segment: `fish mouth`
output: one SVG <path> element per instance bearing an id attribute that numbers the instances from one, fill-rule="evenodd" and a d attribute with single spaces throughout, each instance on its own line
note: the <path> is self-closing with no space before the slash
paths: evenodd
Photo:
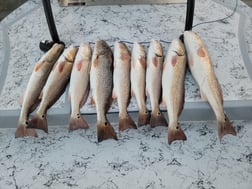
<path id="1" fill-rule="evenodd" d="M 184 56 L 184 52 L 180 53 L 175 50 L 172 51 L 177 54 L 179 56 Z"/>

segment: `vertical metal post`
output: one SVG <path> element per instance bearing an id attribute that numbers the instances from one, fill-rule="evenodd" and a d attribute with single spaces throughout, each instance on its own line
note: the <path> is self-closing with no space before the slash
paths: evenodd
<path id="1" fill-rule="evenodd" d="M 185 27 L 185 31 L 190 30 L 192 30 L 193 20 L 194 14 L 195 0 L 187 0 L 187 5 L 186 18 Z"/>
<path id="2" fill-rule="evenodd" d="M 42 0 L 45 14 L 47 22 L 50 32 L 52 39 L 54 42 L 58 43 L 60 42 L 56 28 L 52 12 L 50 0 Z"/>

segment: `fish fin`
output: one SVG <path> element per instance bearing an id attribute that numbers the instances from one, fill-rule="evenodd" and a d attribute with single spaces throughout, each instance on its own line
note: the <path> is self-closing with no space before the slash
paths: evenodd
<path id="1" fill-rule="evenodd" d="M 19 124 L 16 130 L 15 134 L 15 138 L 22 138 L 26 136 L 38 137 L 38 135 L 35 129 L 30 129 L 25 127 L 27 126 L 24 124 Z"/>
<path id="2" fill-rule="evenodd" d="M 132 97 L 136 95 L 135 94 L 133 90 L 131 88 L 131 95 Z"/>
<path id="3" fill-rule="evenodd" d="M 202 101 L 207 101 L 207 97 L 204 92 L 200 89 L 200 96 Z"/>
<path id="4" fill-rule="evenodd" d="M 224 123 L 223 121 L 218 121 L 218 135 L 220 140 L 222 139 L 224 135 L 229 134 L 236 136 L 236 132 L 233 126 L 232 125 L 232 124 L 227 116 L 225 114 L 225 119 Z"/>
<path id="5" fill-rule="evenodd" d="M 187 140 L 187 138 L 184 132 L 180 126 L 179 127 L 179 123 L 173 123 L 169 125 L 168 130 L 168 144 L 170 145 L 173 141 L 178 140 Z M 173 124 L 176 124 L 176 127 L 174 128 Z"/>
<path id="6" fill-rule="evenodd" d="M 113 102 L 113 98 L 111 97 L 110 97 L 107 102 L 105 108 L 105 112 L 109 112 L 108 111 L 110 108 Z"/>
<path id="7" fill-rule="evenodd" d="M 158 111 L 156 112 L 151 113 L 150 122 L 150 126 L 153 128 L 159 126 L 166 126 L 167 128 L 168 124 L 165 118 L 162 113 L 163 112 Z"/>
<path id="8" fill-rule="evenodd" d="M 125 117 L 124 118 L 120 117 L 120 114 L 119 117 L 119 131 L 124 131 L 124 130 L 132 128 L 133 129 L 137 129 L 137 127 L 135 123 L 132 118 L 128 115 Z"/>
<path id="9" fill-rule="evenodd" d="M 69 131 L 71 131 L 79 129 L 87 129 L 89 127 L 87 123 L 84 119 L 80 114 L 76 114 L 78 115 L 76 117 L 72 116 L 70 118 L 69 127 Z"/>
<path id="10" fill-rule="evenodd" d="M 163 106 L 165 108 L 166 107 L 166 103 L 164 99 L 163 98 L 162 96 L 162 100 L 160 104 L 162 108 Z"/>
<path id="11" fill-rule="evenodd" d="M 43 130 L 44 132 L 48 133 L 48 127 L 46 115 L 42 115 L 42 116 L 36 114 L 31 120 L 28 125 L 27 128 L 34 128 Z"/>
<path id="12" fill-rule="evenodd" d="M 106 123 L 99 122 L 101 123 L 98 123 L 97 128 L 97 134 L 98 142 L 100 142 L 107 139 L 113 139 L 118 140 L 117 137 L 116 133 L 114 129 L 108 121 L 104 122 Z"/>
<path id="13" fill-rule="evenodd" d="M 114 87 L 112 93 L 112 98 L 115 99 L 117 99 L 117 97 Z"/>
<path id="14" fill-rule="evenodd" d="M 39 105 L 41 101 L 40 99 L 37 99 L 35 103 L 31 106 L 30 112 L 33 112 Z"/>
<path id="15" fill-rule="evenodd" d="M 148 110 L 144 111 L 146 112 L 139 112 L 138 119 L 138 127 L 149 124 L 150 122 L 150 114 Z"/>
<path id="16" fill-rule="evenodd" d="M 91 98 L 90 105 L 94 106 L 95 105 L 95 101 L 93 95 Z"/>

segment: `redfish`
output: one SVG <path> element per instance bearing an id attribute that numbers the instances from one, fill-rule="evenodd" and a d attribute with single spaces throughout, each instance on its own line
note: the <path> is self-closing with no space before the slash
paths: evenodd
<path id="1" fill-rule="evenodd" d="M 113 82 L 114 86 L 113 91 L 113 98 L 117 98 L 118 105 L 119 111 L 119 130 L 122 131 L 126 129 L 130 128 L 137 129 L 136 125 L 132 119 L 129 115 L 127 111 L 127 107 L 129 102 L 130 96 L 130 62 L 131 58 L 130 53 L 127 47 L 124 43 L 120 42 L 115 42 L 114 49 L 114 65 Z"/>
<path id="2" fill-rule="evenodd" d="M 188 62 L 190 70 L 199 87 L 202 99 L 207 100 L 212 108 L 215 114 L 217 120 L 218 126 L 218 134 L 220 141 L 224 135 L 228 134 L 237 135 L 235 130 L 224 111 L 223 106 L 223 96 L 221 87 L 215 74 L 214 68 L 208 51 L 205 45 L 202 40 L 195 32 L 189 31 L 185 31 L 183 36 L 188 58 Z"/>
<path id="3" fill-rule="evenodd" d="M 76 54 L 78 50 L 76 47 L 70 46 L 63 53 L 55 64 L 42 91 L 42 99 L 37 111 L 35 115 L 29 124 L 29 128 L 34 128 L 44 130 L 47 134 L 48 132 L 48 127 L 47 118 L 46 114 L 48 109 L 57 101 L 64 92 L 69 81 L 71 72 Z"/>
<path id="4" fill-rule="evenodd" d="M 81 128 L 83 129 L 88 128 L 88 124 L 87 123 L 81 115 L 80 113 L 80 109 L 85 103 L 87 99 L 89 93 L 89 89 L 90 87 L 89 83 L 91 60 L 91 53 L 92 51 L 90 46 L 89 43 L 85 43 L 80 45 L 78 52 L 75 59 L 71 75 L 70 82 L 69 92 L 69 96 L 71 103 L 71 112 L 69 126 L 69 130 L 73 130 Z"/>
<path id="5" fill-rule="evenodd" d="M 151 127 L 162 126 L 166 126 L 168 125 L 161 111 L 160 110 L 159 106 L 161 95 L 161 85 L 162 79 L 163 59 L 163 52 L 161 44 L 159 40 L 156 40 L 152 39 L 148 50 L 147 59 L 146 82 L 146 88 L 147 96 L 149 96 L 152 110 L 150 120 L 150 125 Z"/>
<path id="6" fill-rule="evenodd" d="M 40 103 L 40 99 L 39 98 L 41 94 L 41 92 L 46 82 L 52 68 L 62 52 L 64 48 L 64 46 L 60 44 L 55 44 L 36 64 L 30 77 L 23 99 L 23 101 L 17 128 L 15 135 L 16 138 L 20 137 L 29 136 L 33 136 L 37 137 L 37 132 L 33 129 L 25 128 L 28 126 L 29 118 L 29 114 L 34 111 L 39 104 Z"/>
<path id="7" fill-rule="evenodd" d="M 102 40 L 98 40 L 95 44 L 94 51 L 92 56 L 90 76 L 90 82 L 92 94 L 92 98 L 96 106 L 97 120 L 97 133 L 98 143 L 106 139 L 113 139 L 117 140 L 116 134 L 106 115 L 109 109 L 112 102 L 113 75 L 113 56 L 112 52 L 110 48 L 106 42 Z"/>
<path id="8" fill-rule="evenodd" d="M 185 134 L 180 126 L 179 121 L 179 117 L 182 111 L 184 106 L 184 102 L 185 90 L 184 84 L 186 65 L 186 54 L 184 46 L 182 42 L 178 39 L 174 39 L 170 45 L 164 63 L 163 73 L 162 77 L 163 97 L 163 101 L 167 107 L 167 111 L 169 119 L 168 136 L 168 143 L 170 144 L 176 140 L 185 140 L 187 139 Z"/>
<path id="9" fill-rule="evenodd" d="M 135 96 L 137 103 L 139 111 L 138 116 L 138 126 L 141 126 L 149 124 L 150 120 L 150 116 L 149 112 L 146 107 L 146 92 L 145 94 L 146 86 L 146 81 L 145 83 L 146 75 L 146 56 L 144 48 L 140 43 L 135 42 L 133 46 L 132 52 L 131 63 L 131 87 L 132 95 Z"/>

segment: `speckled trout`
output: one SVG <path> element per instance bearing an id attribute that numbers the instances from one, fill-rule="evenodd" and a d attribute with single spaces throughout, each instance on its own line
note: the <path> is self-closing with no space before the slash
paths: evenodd
<path id="1" fill-rule="evenodd" d="M 160 110 L 159 106 L 161 95 L 161 84 L 162 78 L 163 58 L 163 52 L 161 44 L 159 40 L 156 40 L 152 39 L 148 50 L 147 59 L 146 82 L 146 88 L 147 96 L 149 96 L 151 104 L 152 112 L 151 111 L 150 125 L 151 127 L 162 126 L 167 126 L 168 124 Z"/>
<path id="2" fill-rule="evenodd" d="M 199 87 L 202 99 L 204 99 L 208 101 L 214 112 L 218 123 L 218 134 L 220 141 L 224 135 L 229 134 L 236 135 L 236 132 L 224 111 L 223 106 L 223 96 L 221 87 L 219 83 L 215 74 L 211 59 L 207 49 L 200 37 L 194 32 L 190 31 L 185 31 L 183 36 L 188 58 L 188 62 L 191 72 Z"/>
<path id="3" fill-rule="evenodd" d="M 34 111 L 39 104 L 40 100 L 39 97 L 44 86 L 46 82 L 52 68 L 62 52 L 64 48 L 64 46 L 59 44 L 55 44 L 35 65 L 35 66 L 29 80 L 23 99 L 22 106 L 18 123 L 18 126 L 14 137 L 35 136 L 36 138 L 37 134 L 34 129 L 30 129 L 26 128 L 28 126 L 29 118 L 29 114 Z"/>
<path id="4" fill-rule="evenodd" d="M 131 58 L 130 53 L 127 47 L 124 43 L 120 42 L 115 42 L 114 49 L 114 65 L 113 82 L 114 86 L 113 91 L 113 99 L 117 98 L 118 105 L 119 111 L 119 130 L 122 131 L 130 128 L 137 129 L 136 125 L 132 119 L 129 115 L 127 111 L 127 107 L 129 102 L 130 96 L 130 62 Z"/>
<path id="5" fill-rule="evenodd" d="M 87 99 L 89 92 L 89 83 L 91 60 L 91 53 L 92 51 L 90 46 L 89 43 L 85 43 L 80 45 L 78 52 L 75 59 L 74 64 L 71 75 L 70 82 L 69 93 L 69 97 L 71 104 L 71 112 L 69 126 L 69 130 L 75 130 L 80 128 L 84 129 L 89 127 L 87 123 L 81 115 L 80 113 L 80 109 L 85 103 Z"/>
<path id="6" fill-rule="evenodd" d="M 97 133 L 98 143 L 106 139 L 113 139 L 117 140 L 116 134 L 112 126 L 108 120 L 106 114 L 110 107 L 112 100 L 113 75 L 113 56 L 112 52 L 110 48 L 105 41 L 101 40 L 97 40 L 95 44 L 94 51 L 92 57 L 91 65 L 90 80 L 92 94 L 92 98 L 96 106 L 97 120 Z"/>
<path id="7" fill-rule="evenodd" d="M 68 84 L 75 57 L 78 50 L 76 47 L 70 46 L 63 53 L 55 64 L 42 91 L 42 99 L 38 109 L 36 113 L 30 122 L 28 127 L 31 128 L 35 128 L 43 130 L 47 133 L 48 133 L 48 129 L 47 118 L 46 114 L 48 109 L 57 101 L 64 92 L 67 84 Z"/>
<path id="8" fill-rule="evenodd" d="M 145 100 L 146 102 L 146 92 L 145 94 L 146 86 L 145 80 L 146 78 L 146 56 L 145 51 L 143 46 L 136 42 L 135 42 L 133 46 L 132 52 L 131 63 L 131 86 L 132 96 L 135 96 L 137 103 L 139 111 L 138 118 L 138 126 L 142 126 L 148 124 L 149 124 L 150 119 L 150 115 L 146 107 Z"/>
<path id="9" fill-rule="evenodd" d="M 168 136 L 168 143 L 170 144 L 176 140 L 185 140 L 187 139 L 179 123 L 179 117 L 183 109 L 184 105 L 184 98 L 185 94 L 184 85 L 184 81 L 186 66 L 186 54 L 184 46 L 182 42 L 178 39 L 174 39 L 170 45 L 164 63 L 163 73 L 162 77 L 163 97 L 163 101 L 167 107 L 167 111 L 169 119 Z"/>

